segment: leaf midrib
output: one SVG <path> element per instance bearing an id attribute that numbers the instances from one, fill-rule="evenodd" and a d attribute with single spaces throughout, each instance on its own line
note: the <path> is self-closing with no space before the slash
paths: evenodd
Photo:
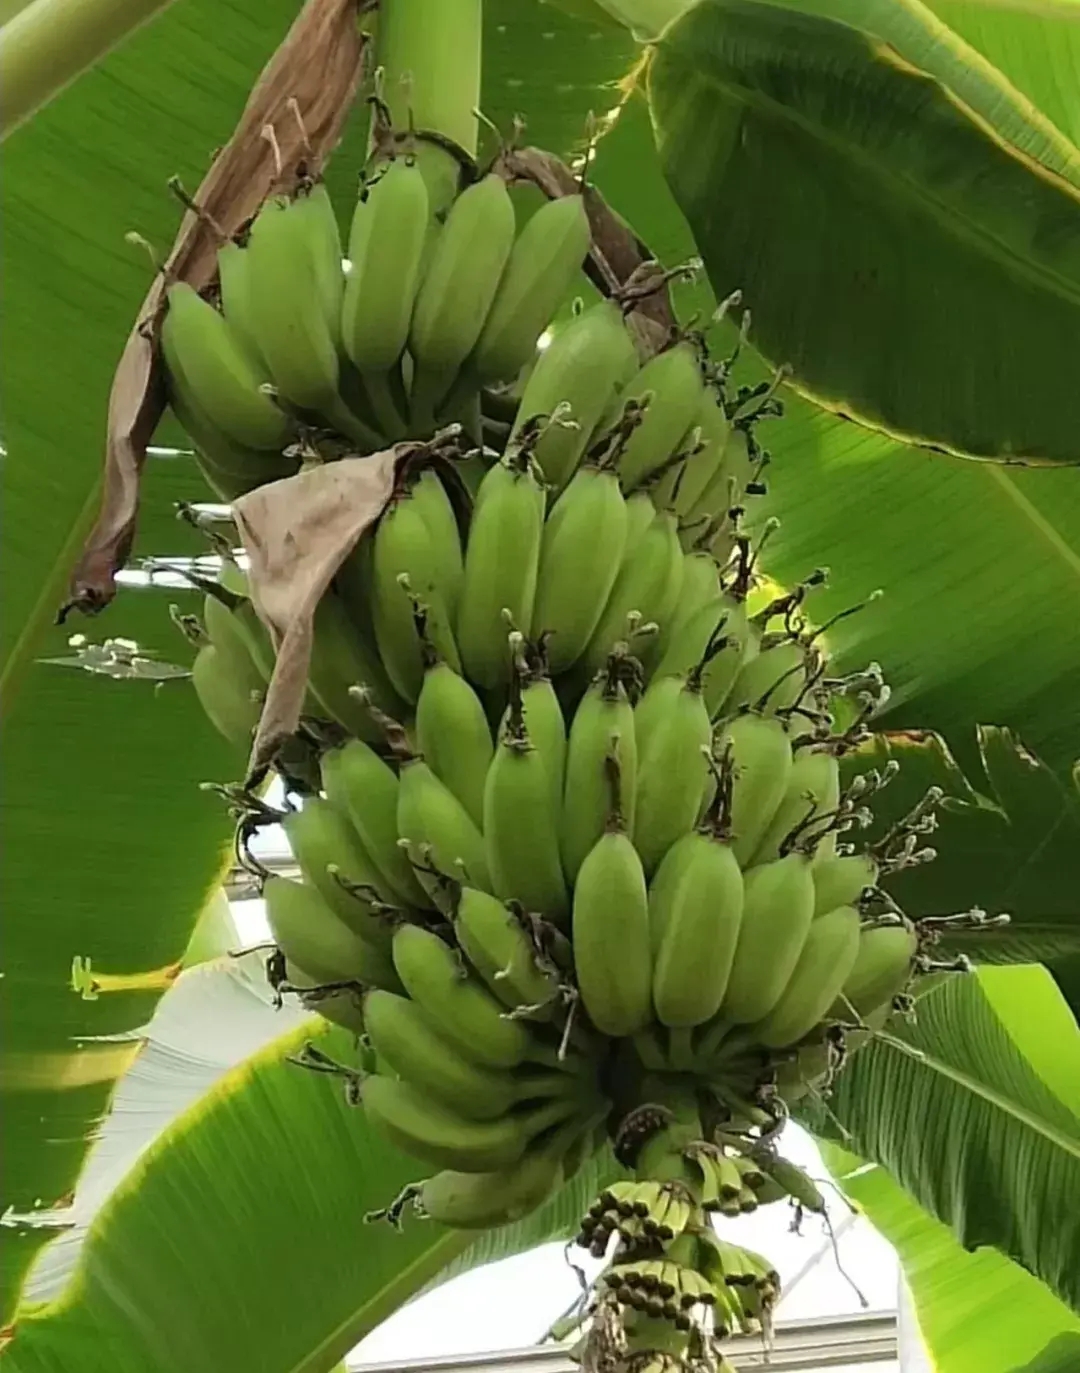
<path id="1" fill-rule="evenodd" d="M 879 1042 L 920 1062 L 925 1066 L 947 1078 L 1019 1123 L 1030 1129 L 1045 1140 L 1080 1162 L 1080 1138 L 1071 1138 L 1061 1130 L 985 1083 L 979 1081 L 934 1055 L 884 1031 L 879 1031 L 875 1037 Z"/>

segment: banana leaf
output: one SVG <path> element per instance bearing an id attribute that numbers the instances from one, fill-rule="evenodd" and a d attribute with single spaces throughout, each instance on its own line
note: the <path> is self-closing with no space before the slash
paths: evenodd
<path id="1" fill-rule="evenodd" d="M 1080 1313 L 1080 1213 L 1061 1203 L 1080 1189 L 1080 1112 L 1076 1084 L 1080 1079 L 1080 1036 L 1051 979 L 1042 971 L 1035 986 L 1029 969 L 1009 967 L 953 978 L 918 1001 L 913 1017 L 891 1021 L 888 1029 L 851 1057 L 828 1099 L 808 1107 L 809 1122 L 819 1135 L 880 1166 L 933 1217 L 947 1225 L 965 1250 L 991 1246 L 1040 1279 L 1064 1305 Z"/>
<path id="2" fill-rule="evenodd" d="M 932 1218 L 881 1168 L 866 1164 L 837 1145 L 824 1145 L 822 1153 L 827 1164 L 846 1194 L 895 1248 L 917 1310 L 919 1330 L 937 1373 L 981 1373 L 992 1367 L 1019 1373 L 1034 1369 L 1054 1345 L 1076 1352 L 1080 1338 L 1080 1318 L 1025 1269 L 990 1248 L 967 1252 L 947 1227 Z"/>

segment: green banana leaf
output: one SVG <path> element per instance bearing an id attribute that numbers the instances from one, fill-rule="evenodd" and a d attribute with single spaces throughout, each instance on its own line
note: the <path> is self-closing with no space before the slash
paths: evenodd
<path id="1" fill-rule="evenodd" d="M 1080 1038 L 1052 981 L 1045 973 L 1036 989 L 1027 969 L 1010 967 L 953 978 L 921 999 L 909 1020 L 894 1018 L 887 1030 L 851 1057 L 829 1098 L 807 1110 L 816 1133 L 883 1167 L 931 1215 L 949 1226 L 964 1249 L 992 1246 L 1040 1279 L 1066 1305 L 1080 1313 L 1080 1214 L 1061 1200 L 1080 1192 L 1080 1118 L 1075 1087 L 1080 1060 Z M 1067 1100 L 1057 1092 L 1073 1075 Z M 1061 1071 L 1048 1067 L 1057 1056 Z"/>
<path id="2" fill-rule="evenodd" d="M 1080 1338 L 1080 1318 L 1023 1268 L 990 1248 L 967 1253 L 946 1226 L 931 1218 L 882 1168 L 867 1164 L 837 1146 L 825 1144 L 821 1153 L 845 1193 L 895 1248 L 916 1307 L 920 1332 L 937 1373 L 983 1373 L 990 1368 L 1025 1373 L 1039 1367 L 1039 1358 L 1055 1346 L 1075 1352 Z"/>
<path id="3" fill-rule="evenodd" d="M 407 1218 L 400 1232 L 384 1222 L 367 1224 L 366 1213 L 389 1204 L 404 1185 L 425 1172 L 367 1129 L 362 1110 L 347 1103 L 338 1082 L 286 1061 L 309 1041 L 346 1063 L 352 1059 L 350 1037 L 306 1017 L 222 1074 L 152 1140 L 98 1210 L 81 1242 L 74 1276 L 51 1303 L 23 1308 L 5 1359 L 19 1373 L 76 1366 L 87 1373 L 163 1373 L 257 1367 L 261 1370 L 319 1373 L 333 1366 L 370 1330 L 418 1290 L 436 1280 L 565 1234 L 614 1167 L 604 1156 L 590 1163 L 544 1207 L 520 1224 L 475 1236 Z M 230 970 L 212 995 L 218 1007 L 214 1022 L 230 1038 L 259 1003 L 253 987 Z M 223 1051 L 219 1042 L 193 1056 L 182 1085 L 199 1091 Z M 56 1292 L 67 1273 L 41 1264 L 36 1288 L 39 1299 Z M 212 980 L 215 970 L 208 964 L 187 977 Z M 238 999 L 232 1014 L 220 1005 L 222 996 Z M 264 1035 L 267 1016 L 256 1022 Z"/>
<path id="4" fill-rule="evenodd" d="M 996 131 L 1033 123 L 1035 112 L 1021 107 L 1003 78 L 980 101 L 1000 111 L 992 128 L 972 106 L 967 49 L 946 30 L 910 37 L 900 50 L 829 19 L 751 0 L 703 0 L 663 32 L 650 67 L 649 93 L 662 163 L 719 292 L 741 286 L 754 310 L 756 343 L 773 360 L 792 364 L 796 384 L 822 406 L 936 449 L 1013 461 L 1076 463 L 1076 404 L 1066 396 L 1069 346 L 1080 320 L 1080 189 Z M 1080 154 L 1059 134 L 1054 151 L 1075 178 Z M 1054 144 L 1056 131 L 1045 125 L 1041 142 Z M 903 365 L 918 357 L 917 376 Z M 922 70 L 936 56 L 934 77 Z M 956 89 L 939 84 L 943 72 Z"/>

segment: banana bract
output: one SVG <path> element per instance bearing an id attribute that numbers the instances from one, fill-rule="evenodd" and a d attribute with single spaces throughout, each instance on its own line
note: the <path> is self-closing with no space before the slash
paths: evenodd
<path id="1" fill-rule="evenodd" d="M 816 1212 L 824 1203 L 812 1181 L 778 1152 L 776 1139 L 790 1103 L 827 1092 L 846 1055 L 909 1004 L 925 972 L 945 973 L 930 936 L 881 890 L 895 871 L 925 857 L 932 802 L 865 831 L 890 772 L 859 765 L 883 687 L 877 668 L 839 676 L 811 614 L 818 575 L 786 592 L 767 585 L 753 500 L 764 459 L 754 431 L 773 403 L 726 392 L 723 372 L 689 333 L 642 358 L 634 291 L 581 308 L 570 303 L 591 241 L 584 199 L 576 193 L 548 203 L 522 226 L 498 169 L 464 186 L 452 206 L 433 214 L 422 167 L 402 145 L 397 157 L 369 170 L 357 205 L 333 207 L 321 182 L 265 204 L 246 237 L 220 248 L 218 284 L 204 295 L 170 286 L 161 344 L 169 397 L 218 489 L 247 490 L 311 462 L 373 453 L 399 440 L 396 489 L 319 604 L 301 728 L 278 755 L 291 802 L 282 823 L 302 880 L 268 874 L 263 891 L 276 950 L 268 969 L 282 993 L 367 1039 L 355 1093 L 376 1130 L 434 1171 L 391 1205 L 464 1230 L 510 1223 L 534 1209 L 607 1142 L 632 1174 L 603 1193 L 582 1220 L 575 1242 L 609 1264 L 597 1284 L 620 1332 L 610 1366 L 632 1373 L 675 1373 L 708 1338 L 767 1332 L 780 1283 L 768 1260 L 712 1230 L 712 1213 L 734 1218 L 780 1200 Z M 198 647 L 191 682 L 211 724 L 242 750 L 251 745 L 275 650 L 234 567 L 186 630 Z M 274 814 L 260 798 L 243 794 L 240 848 Z M 343 270 L 338 222 L 352 225 Z"/>

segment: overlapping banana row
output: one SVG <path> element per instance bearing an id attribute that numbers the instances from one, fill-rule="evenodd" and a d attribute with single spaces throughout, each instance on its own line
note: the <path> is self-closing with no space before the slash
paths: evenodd
<path id="1" fill-rule="evenodd" d="M 215 286 L 202 295 L 181 281 L 169 285 L 161 340 L 170 404 L 194 444 L 206 478 L 225 499 L 298 470 L 300 452 L 320 459 L 375 452 L 408 435 L 430 435 L 440 418 L 476 421 L 480 388 L 511 381 L 533 358 L 537 342 L 579 271 L 589 246 L 590 232 L 581 195 L 545 204 L 518 232 L 515 210 L 504 178 L 493 171 L 468 184 L 445 215 L 435 215 L 416 157 L 405 150 L 369 169 L 353 209 L 347 244 L 343 244 L 335 208 L 322 181 L 301 178 L 294 196 L 271 196 L 237 237 L 220 245 Z"/>

